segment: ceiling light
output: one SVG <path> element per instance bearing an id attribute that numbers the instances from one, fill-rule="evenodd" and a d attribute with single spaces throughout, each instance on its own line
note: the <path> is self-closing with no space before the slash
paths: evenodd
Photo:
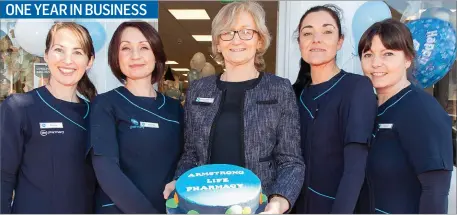
<path id="1" fill-rule="evenodd" d="M 453 12 L 456 12 L 456 9 L 452 9 L 449 11 Z"/>
<path id="2" fill-rule="evenodd" d="M 192 36 L 196 41 L 203 42 L 211 42 L 212 40 L 212 36 L 210 35 L 192 35 Z"/>
<path id="3" fill-rule="evenodd" d="M 166 64 L 172 65 L 179 64 L 175 61 L 166 61 L 165 65 Z"/>
<path id="4" fill-rule="evenodd" d="M 206 10 L 202 9 L 169 9 L 169 12 L 178 20 L 210 20 L 210 18 L 207 13 Z"/>
<path id="5" fill-rule="evenodd" d="M 184 72 L 191 71 L 187 68 L 170 68 L 173 70 L 179 72 Z"/>
<path id="6" fill-rule="evenodd" d="M 189 76 L 188 75 L 187 73 L 185 73 L 181 75 L 185 76 Z"/>

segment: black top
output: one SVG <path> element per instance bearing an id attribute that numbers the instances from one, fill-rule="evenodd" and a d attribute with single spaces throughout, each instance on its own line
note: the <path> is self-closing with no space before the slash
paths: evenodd
<path id="1" fill-rule="evenodd" d="M 0 106 L 1 175 L 1 212 L 26 214 L 33 213 L 49 214 L 56 213 L 68 214 L 75 213 L 81 214 L 92 213 L 93 195 L 95 184 L 95 177 L 91 168 L 90 159 L 86 158 L 87 147 L 87 127 L 89 107 L 89 103 L 82 100 L 78 103 L 67 102 L 56 98 L 45 87 L 41 87 L 24 94 L 15 94 L 7 98 Z M 13 205 L 12 200 L 13 189 L 15 193 Z"/>
<path id="2" fill-rule="evenodd" d="M 245 91 L 250 88 L 251 88 L 258 78 L 240 82 L 230 82 L 220 81 L 219 88 L 225 92 L 221 102 L 219 112 L 214 121 L 212 129 L 214 133 L 212 142 L 210 163 L 214 164 L 230 164 L 240 166 L 244 166 L 243 155 L 244 151 L 243 132 L 243 115 L 245 95 Z"/>

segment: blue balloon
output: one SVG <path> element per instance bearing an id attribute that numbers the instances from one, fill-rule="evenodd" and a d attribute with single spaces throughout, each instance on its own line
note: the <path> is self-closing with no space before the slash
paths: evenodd
<path id="1" fill-rule="evenodd" d="M 7 25 L 7 29 L 9 30 L 14 28 L 16 23 L 17 22 L 8 22 Z"/>
<path id="2" fill-rule="evenodd" d="M 406 24 L 411 32 L 416 52 L 416 57 L 414 61 L 414 67 L 411 71 L 410 77 L 412 77 L 411 82 L 415 85 L 424 88 L 430 87 L 445 76 L 452 66 L 456 58 L 457 53 L 456 46 L 456 32 L 450 23 L 437 18 L 423 18 L 409 22 Z"/>
<path id="3" fill-rule="evenodd" d="M 420 18 L 437 18 L 441 19 L 445 21 L 450 21 L 453 14 L 452 13 L 449 9 L 440 7 L 434 7 L 430 8 L 421 13 Z"/>
<path id="4" fill-rule="evenodd" d="M 89 32 L 92 39 L 95 51 L 96 52 L 97 52 L 105 45 L 106 37 L 106 32 L 103 26 L 98 22 L 79 21 L 77 23 L 85 27 Z"/>
<path id="5" fill-rule="evenodd" d="M 3 37 L 7 35 L 4 31 L 0 30 L 0 39 L 4 38 Z"/>
<path id="6" fill-rule="evenodd" d="M 371 25 L 375 23 L 392 17 L 391 12 L 388 6 L 382 1 L 367 1 L 358 8 L 355 13 L 352 20 L 352 30 L 354 41 L 354 52 L 357 56 L 357 49 L 360 39 L 363 34 Z"/>

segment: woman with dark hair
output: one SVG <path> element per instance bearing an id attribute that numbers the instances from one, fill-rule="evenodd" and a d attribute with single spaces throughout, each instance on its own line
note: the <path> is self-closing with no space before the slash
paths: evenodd
<path id="1" fill-rule="evenodd" d="M 47 35 L 45 53 L 44 58 L 50 70 L 50 80 L 46 85 L 24 94 L 16 94 L 9 97 L 1 104 L 0 109 L 1 174 L 1 212 L 26 214 L 35 213 L 93 213 L 93 196 L 96 183 L 89 159 L 86 159 L 87 146 L 89 102 L 96 94 L 96 89 L 87 76 L 86 71 L 90 69 L 93 63 L 95 55 L 93 44 L 88 31 L 83 27 L 75 23 L 68 22 L 54 24 Z M 77 92 L 85 97 L 78 97 Z M 13 190 L 15 194 L 13 202 Z"/>
<path id="2" fill-rule="evenodd" d="M 407 77 L 407 69 L 411 67 L 415 56 L 413 40 L 410 32 L 406 26 L 399 21 L 388 19 L 372 25 L 362 36 L 358 46 L 358 51 L 362 64 L 362 68 L 366 76 L 370 78 L 376 90 L 378 97 L 378 111 L 374 136 L 367 163 L 367 188 L 369 195 L 360 197 L 366 209 L 367 205 L 371 209 L 363 213 L 382 213 L 405 214 L 430 213 L 447 213 L 447 202 L 453 164 L 451 119 L 435 98 L 419 88 L 412 86 Z M 366 201 L 370 197 L 374 197 L 374 201 Z"/>
<path id="3" fill-rule="evenodd" d="M 181 124 L 183 112 L 179 101 L 166 96 L 154 90 L 153 84 L 159 82 L 164 72 L 166 58 L 161 40 L 157 31 L 149 24 L 145 22 L 124 22 L 116 29 L 110 43 L 108 62 L 114 75 L 125 85 L 100 95 L 95 98 L 91 113 L 90 132 L 90 141 L 92 148 L 93 165 L 99 184 L 96 190 L 96 213 L 165 213 L 165 201 L 162 194 L 163 186 L 172 179 L 180 154 L 182 146 Z"/>
<path id="4" fill-rule="evenodd" d="M 341 70 L 336 63 L 336 54 L 343 44 L 344 37 L 341 31 L 340 10 L 335 4 L 311 7 L 301 18 L 297 30 L 299 34 L 298 39 L 302 59 L 300 73 L 294 87 L 295 91 L 298 92 L 300 110 L 302 145 L 306 166 L 305 181 L 300 198 L 296 204 L 296 213 L 353 213 L 365 176 L 365 167 L 369 141 L 370 141 L 376 113 L 376 98 L 371 83 L 368 78 Z"/>

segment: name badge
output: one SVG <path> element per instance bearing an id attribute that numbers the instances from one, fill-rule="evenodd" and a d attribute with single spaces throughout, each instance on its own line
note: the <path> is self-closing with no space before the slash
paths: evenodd
<path id="1" fill-rule="evenodd" d="M 379 124 L 379 129 L 392 129 L 393 128 L 393 124 Z"/>
<path id="2" fill-rule="evenodd" d="M 158 123 L 144 122 L 140 122 L 140 126 L 142 127 L 153 128 L 159 128 L 159 124 Z"/>
<path id="3" fill-rule="evenodd" d="M 41 122 L 40 125 L 40 129 L 50 129 L 59 128 L 63 128 L 63 123 L 61 122 L 47 122 L 45 123 Z"/>
<path id="4" fill-rule="evenodd" d="M 214 102 L 214 98 L 203 98 L 197 97 L 196 102 L 209 103 L 213 103 Z"/>

